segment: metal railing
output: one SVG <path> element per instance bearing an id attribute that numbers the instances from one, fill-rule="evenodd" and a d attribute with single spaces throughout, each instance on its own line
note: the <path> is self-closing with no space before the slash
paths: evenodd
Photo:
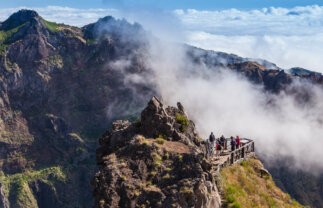
<path id="1" fill-rule="evenodd" d="M 250 140 L 249 139 L 247 143 L 243 143 L 240 147 L 234 150 L 229 152 L 229 155 L 228 155 L 226 160 L 219 164 L 218 163 L 217 170 L 218 170 L 227 165 L 232 165 L 241 161 L 249 158 L 254 156 L 255 154 L 255 145 L 254 141 Z"/>

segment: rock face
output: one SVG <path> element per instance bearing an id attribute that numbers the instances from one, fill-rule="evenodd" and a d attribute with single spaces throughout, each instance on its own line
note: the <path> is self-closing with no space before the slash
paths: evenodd
<path id="1" fill-rule="evenodd" d="M 0 208 L 9 208 L 9 203 L 6 195 L 5 195 L 3 187 L 1 181 L 0 183 Z"/>
<path id="2" fill-rule="evenodd" d="M 193 122 L 189 121 L 182 105 L 178 104 L 179 108 L 171 107 L 164 108 L 163 104 L 155 97 L 153 97 L 141 114 L 141 122 L 131 124 L 127 121 L 123 122 L 119 121 L 113 125 L 114 129 L 105 133 L 100 139 L 100 146 L 97 150 L 97 160 L 100 171 L 95 176 L 92 182 L 95 207 L 177 207 L 216 208 L 221 206 L 221 202 L 214 178 L 210 172 L 210 165 L 205 157 L 205 142 L 199 139 L 198 135 Z M 183 122 L 179 119 L 188 120 L 185 130 L 182 128 Z"/>

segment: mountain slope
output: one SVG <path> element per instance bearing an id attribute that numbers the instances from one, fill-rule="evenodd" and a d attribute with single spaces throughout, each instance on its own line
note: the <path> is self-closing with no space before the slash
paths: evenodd
<path id="1" fill-rule="evenodd" d="M 125 40 L 119 40 L 117 35 L 113 34 L 98 43 L 86 43 L 84 32 L 89 26 L 83 29 L 47 22 L 32 11 L 21 10 L 0 25 L 1 34 L 6 34 L 0 43 L 3 50 L 0 56 L 0 103 L 1 107 L 0 142 L 0 167 L 3 172 L 1 177 L 12 207 L 21 207 L 28 203 L 33 207 L 73 207 L 77 206 L 88 207 L 92 205 L 89 181 L 95 170 L 94 151 L 97 137 L 107 129 L 111 120 L 117 115 L 122 117 L 135 115 L 146 100 L 144 95 L 141 100 L 134 96 L 136 90 L 143 92 L 149 98 L 154 91 L 154 87 L 143 86 L 139 84 L 124 84 L 125 74 L 138 73 L 143 70 L 135 56 L 127 72 L 120 72 L 110 67 L 108 63 L 125 54 L 134 55 L 138 53 L 138 47 L 126 44 Z M 51 180 L 53 173 L 47 173 L 47 170 L 57 167 L 64 172 L 64 181 Z M 36 177 L 16 180 L 20 173 L 30 174 Z M 119 24 L 116 20 L 112 18 L 108 20 L 100 20 Z M 123 26 L 131 29 L 132 25 L 129 24 Z M 123 109 L 132 109 L 124 113 Z M 38 175 L 39 171 L 46 173 Z M 15 32 L 11 32 L 14 26 Z"/>
<path id="2" fill-rule="evenodd" d="M 253 158 L 236 165 L 230 167 L 226 167 L 221 170 L 221 179 L 224 198 L 226 202 L 223 207 L 236 207 L 234 208 L 243 207 L 285 207 L 283 208 L 292 207 L 304 207 L 294 200 L 287 194 L 281 191 L 275 184 L 270 175 L 262 173 L 261 170 L 263 167 L 262 163 L 257 159 Z"/>

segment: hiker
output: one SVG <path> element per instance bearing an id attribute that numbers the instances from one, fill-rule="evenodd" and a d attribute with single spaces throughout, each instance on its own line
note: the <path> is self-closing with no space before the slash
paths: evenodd
<path id="1" fill-rule="evenodd" d="M 216 157 L 220 157 L 220 154 L 222 150 L 222 146 L 221 141 L 220 139 L 217 139 L 216 146 Z"/>
<path id="2" fill-rule="evenodd" d="M 234 151 L 236 147 L 236 140 L 234 140 L 233 136 L 229 137 L 231 138 L 231 151 Z"/>
<path id="3" fill-rule="evenodd" d="M 207 139 L 208 148 L 209 156 L 212 157 L 214 153 L 214 149 L 215 143 L 214 145 L 215 141 L 215 137 L 212 131 L 211 133 L 208 140 Z"/>
<path id="4" fill-rule="evenodd" d="M 224 151 L 225 150 L 227 149 L 227 142 L 224 136 L 222 135 L 220 138 L 221 143 Z"/>
<path id="5" fill-rule="evenodd" d="M 236 136 L 236 148 L 238 149 L 240 146 L 241 145 L 239 136 Z"/>

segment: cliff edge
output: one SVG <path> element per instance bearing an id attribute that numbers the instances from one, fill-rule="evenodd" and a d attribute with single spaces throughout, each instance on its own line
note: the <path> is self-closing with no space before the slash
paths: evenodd
<path id="1" fill-rule="evenodd" d="M 95 203 L 94 207 L 175 207 L 217 208 L 221 206 L 221 201 L 215 181 L 211 172 L 211 165 L 206 158 L 206 143 L 199 137 L 193 122 L 189 120 L 182 105 L 178 103 L 177 108 L 173 107 L 164 108 L 163 104 L 155 97 L 153 97 L 141 114 L 141 119 L 134 123 L 126 121 L 118 121 L 113 124 L 113 130 L 105 133 L 99 140 L 100 146 L 97 150 L 97 159 L 99 171 L 95 176 L 92 182 Z"/>

